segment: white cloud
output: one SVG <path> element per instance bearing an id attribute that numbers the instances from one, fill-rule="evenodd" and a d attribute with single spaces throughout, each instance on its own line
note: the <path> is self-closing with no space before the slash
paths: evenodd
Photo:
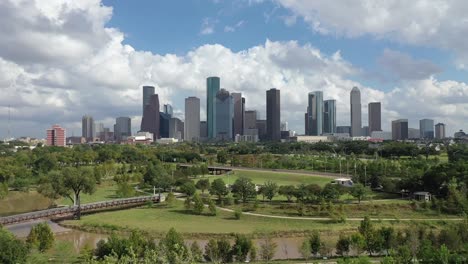
<path id="1" fill-rule="evenodd" d="M 10 0 L 0 2 L 1 10 L 8 10 L 8 16 L 0 16 L 0 23 L 16 27 L 15 32 L 0 40 L 0 47 L 10 47 L 0 49 L 0 125 L 0 136 L 5 136 L 8 105 L 12 108 L 13 131 L 16 136 L 27 135 L 43 137 L 46 128 L 55 123 L 61 124 L 78 135 L 82 114 L 90 114 L 110 127 L 114 118 L 120 116 L 132 116 L 134 131 L 138 129 L 141 112 L 141 85 L 148 84 L 155 85 L 162 103 L 171 103 L 180 114 L 185 97 L 195 95 L 205 104 L 205 77 L 215 75 L 221 76 L 222 87 L 231 91 L 242 92 L 247 101 L 247 109 L 258 109 L 261 116 L 265 117 L 265 91 L 273 86 L 281 89 L 282 119 L 289 121 L 290 128 L 303 132 L 303 114 L 306 108 L 306 93 L 316 90 L 323 90 L 325 98 L 337 99 L 338 106 L 338 124 L 349 124 L 349 92 L 352 86 L 361 86 L 364 107 L 369 101 L 382 101 L 384 126 L 388 129 L 391 118 L 406 117 L 415 122 L 418 118 L 429 117 L 448 124 L 450 131 L 456 131 L 468 116 L 468 88 L 466 84 L 453 81 L 440 82 L 432 76 L 419 80 L 403 80 L 398 87 L 387 93 L 360 84 L 352 79 L 361 73 L 338 52 L 326 54 L 309 44 L 301 45 L 294 41 L 280 42 L 268 40 L 263 44 L 235 52 L 221 45 L 203 45 L 181 55 L 159 54 L 136 50 L 130 46 L 123 44 L 124 34 L 117 29 L 104 27 L 111 14 L 111 9 L 103 6 L 98 0 L 91 0 L 75 2 L 47 1 L 48 6 L 43 6 L 44 1 L 14 3 Z M 38 36 L 33 43 L 25 39 L 22 32 Z M 0 27 L 3 35 L 8 27 Z M 63 39 L 59 47 L 55 39 Z"/>
<path id="2" fill-rule="evenodd" d="M 245 23 L 245 21 L 243 20 L 238 21 L 235 25 L 229 26 L 225 26 L 224 28 L 224 32 L 235 32 L 238 28 L 242 27 Z"/>
<path id="3" fill-rule="evenodd" d="M 361 0 L 352 1 L 306 0 L 274 0 L 284 7 L 290 10 L 296 15 L 301 17 L 310 24 L 312 29 L 322 34 L 332 34 L 340 36 L 355 37 L 370 35 L 380 39 L 387 39 L 407 44 L 439 48 L 456 53 L 456 63 L 459 68 L 468 68 L 468 22 L 468 3 L 464 0 L 416 0 L 412 1 L 402 0 L 377 1 Z"/>
<path id="4" fill-rule="evenodd" d="M 204 18 L 201 27 L 200 34 L 203 35 L 209 35 L 214 33 L 215 31 L 215 26 L 218 21 L 214 19 L 210 18 Z"/>

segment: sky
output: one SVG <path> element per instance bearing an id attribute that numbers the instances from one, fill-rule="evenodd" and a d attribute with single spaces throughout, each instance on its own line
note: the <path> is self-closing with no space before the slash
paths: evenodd
<path id="1" fill-rule="evenodd" d="M 461 129 L 468 130 L 468 4 L 465 0 L 390 0 L 384 1 L 352 0 L 177 0 L 165 1 L 143 0 L 1 0 L 0 8 L 0 138 L 6 138 L 9 128 L 13 137 L 27 136 L 44 138 L 46 129 L 55 123 L 67 128 L 67 136 L 81 136 L 81 117 L 86 114 L 112 128 L 117 116 L 131 116 L 133 132 L 138 131 L 141 120 L 142 85 L 155 85 L 161 104 L 172 103 L 176 117 L 184 118 L 184 98 L 195 95 L 201 99 L 201 118 L 206 119 L 206 77 L 219 75 L 222 87 L 231 92 L 241 92 L 246 99 L 246 109 L 258 111 L 260 118 L 265 118 L 266 90 L 273 87 L 281 89 L 281 119 L 288 122 L 290 129 L 303 134 L 308 92 L 323 91 L 325 99 L 337 99 L 337 125 L 350 125 L 349 105 L 351 88 L 355 86 L 361 89 L 363 125 L 367 125 L 367 103 L 377 101 L 382 102 L 382 128 L 389 132 L 391 120 L 407 118 L 411 128 L 419 128 L 419 119 L 430 118 L 446 124 L 448 136 Z"/>

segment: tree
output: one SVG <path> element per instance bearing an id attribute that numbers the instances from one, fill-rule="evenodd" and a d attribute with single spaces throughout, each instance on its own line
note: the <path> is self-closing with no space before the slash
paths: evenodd
<path id="1" fill-rule="evenodd" d="M 208 208 L 210 212 L 210 213 L 212 216 L 216 216 L 217 214 L 217 209 L 215 204 L 212 199 L 209 199 L 208 202 Z"/>
<path id="2" fill-rule="evenodd" d="M 195 214 L 201 215 L 205 206 L 204 205 L 203 201 L 199 195 L 197 194 L 196 193 L 193 197 L 193 201 L 194 205 L 193 210 Z"/>
<path id="3" fill-rule="evenodd" d="M 322 243 L 321 241 L 320 234 L 318 231 L 314 231 L 309 239 L 311 248 L 311 253 L 316 256 L 319 252 L 321 247 L 322 247 Z"/>
<path id="4" fill-rule="evenodd" d="M 338 190 L 339 186 L 335 184 L 331 184 L 329 183 L 325 185 L 325 186 L 322 190 L 321 195 L 325 200 L 329 201 L 338 199 L 340 195 L 340 191 Z"/>
<path id="5" fill-rule="evenodd" d="M 199 263 L 203 261 L 203 253 L 200 247 L 196 241 L 194 241 L 191 245 L 190 249 L 192 256 L 194 260 L 194 261 Z"/>
<path id="6" fill-rule="evenodd" d="M 235 257 L 236 262 L 245 262 L 247 258 L 249 252 L 253 246 L 252 241 L 252 240 L 245 235 L 241 234 L 237 234 L 235 240 L 235 242 L 232 248 L 232 253 Z"/>
<path id="7" fill-rule="evenodd" d="M 210 183 L 208 179 L 200 179 L 196 184 L 196 188 L 202 191 L 203 194 L 205 191 L 205 190 L 209 189 L 210 185 Z"/>
<path id="8" fill-rule="evenodd" d="M 160 246 L 164 252 L 168 259 L 168 263 L 180 263 L 189 259 L 190 254 L 188 249 L 184 242 L 183 237 L 173 228 L 171 228 L 166 235 L 160 242 Z"/>
<path id="9" fill-rule="evenodd" d="M 261 189 L 262 194 L 271 202 L 271 201 L 278 191 L 278 185 L 275 183 L 271 181 L 266 181 L 268 182 L 265 182 Z"/>
<path id="10" fill-rule="evenodd" d="M 227 195 L 228 194 L 228 190 L 225 183 L 222 179 L 218 178 L 219 179 L 216 179 L 211 183 L 210 194 L 218 196 L 218 201 L 221 202 L 223 197 Z"/>
<path id="11" fill-rule="evenodd" d="M 357 255 L 360 255 L 362 253 L 366 246 L 366 241 L 364 237 L 361 233 L 356 233 L 351 235 L 350 240 L 351 244 L 353 248 L 357 253 Z"/>
<path id="12" fill-rule="evenodd" d="M 31 230 L 27 238 L 27 243 L 31 245 L 33 247 L 37 247 L 37 248 L 40 252 L 44 252 L 51 248 L 53 245 L 55 239 L 50 227 L 45 221 L 34 226 Z"/>
<path id="13" fill-rule="evenodd" d="M 174 193 L 170 192 L 171 193 L 168 193 L 166 197 L 165 202 L 169 207 L 172 207 L 174 203 L 176 198 L 175 197 Z"/>
<path id="14" fill-rule="evenodd" d="M 25 263 L 29 252 L 28 246 L 22 240 L 16 239 L 14 235 L 8 231 L 0 227 L 0 263 Z"/>
<path id="15" fill-rule="evenodd" d="M 351 243 L 350 238 L 345 236 L 342 234 L 341 234 L 336 244 L 336 254 L 343 256 L 346 256 L 348 253 L 350 249 L 350 245 Z"/>
<path id="16" fill-rule="evenodd" d="M 407 245 L 403 245 L 398 247 L 397 246 L 396 252 L 395 250 L 392 254 L 393 259 L 394 258 L 396 263 L 403 264 L 412 264 L 413 262 L 413 257 L 411 253 L 411 251 Z"/>
<path id="17" fill-rule="evenodd" d="M 249 198 L 252 198 L 256 196 L 255 184 L 253 183 L 251 179 L 243 177 L 241 177 L 236 180 L 232 186 L 232 191 L 238 198 L 242 200 L 243 203 L 246 203 Z"/>
<path id="18" fill-rule="evenodd" d="M 208 261 L 216 263 L 218 263 L 220 262 L 220 258 L 219 254 L 218 245 L 217 241 L 214 239 L 210 239 L 206 245 L 205 248 L 205 257 Z"/>
<path id="19" fill-rule="evenodd" d="M 286 196 L 288 202 L 291 202 L 296 190 L 294 186 L 290 185 L 283 185 L 279 187 L 279 189 L 278 193 L 281 195 Z"/>
<path id="20" fill-rule="evenodd" d="M 271 259 L 272 260 L 276 251 L 277 245 L 272 239 L 270 235 L 266 235 L 266 237 L 264 238 L 260 247 L 260 255 L 261 259 L 268 263 Z"/>
<path id="21" fill-rule="evenodd" d="M 368 188 L 359 183 L 357 184 L 356 184 L 351 188 L 350 193 L 353 197 L 357 198 L 359 203 L 365 198 L 369 191 Z"/>
<path id="22" fill-rule="evenodd" d="M 189 181 L 185 183 L 180 187 L 182 193 L 186 194 L 187 196 L 191 196 L 195 194 L 196 192 L 196 188 L 193 182 L 191 181 Z"/>
<path id="23" fill-rule="evenodd" d="M 226 164 L 227 162 L 227 157 L 228 159 L 227 152 L 223 150 L 222 150 L 217 153 L 217 162 L 222 164 Z"/>
<path id="24" fill-rule="evenodd" d="M 305 259 L 307 263 L 307 261 L 311 256 L 312 249 L 311 248 L 310 241 L 309 239 L 305 239 L 301 245 L 299 251 L 304 259 Z"/>

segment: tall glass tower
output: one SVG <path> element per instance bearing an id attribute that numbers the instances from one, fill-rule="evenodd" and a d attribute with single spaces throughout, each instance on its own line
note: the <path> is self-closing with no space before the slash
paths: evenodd
<path id="1" fill-rule="evenodd" d="M 209 139 L 212 139 L 216 137 L 216 95 L 220 89 L 220 78 L 218 77 L 208 77 L 207 80 L 207 110 L 206 108 L 207 116 L 207 135 Z"/>
<path id="2" fill-rule="evenodd" d="M 142 108 L 143 108 L 142 112 L 144 112 L 145 106 L 149 104 L 150 102 L 150 97 L 155 94 L 155 87 L 151 86 L 143 86 L 143 101 Z"/>
<path id="3" fill-rule="evenodd" d="M 324 112 L 323 103 L 323 93 L 324 92 L 320 91 L 309 92 L 308 97 L 308 135 L 317 136 L 323 134 L 323 110 Z"/>
<path id="4" fill-rule="evenodd" d="M 325 100 L 324 102 L 324 106 L 323 133 L 326 134 L 336 133 L 336 100 Z"/>
<path id="5" fill-rule="evenodd" d="M 353 87 L 350 94 L 350 106 L 351 112 L 350 110 L 351 116 L 350 115 L 351 123 L 351 136 L 353 137 L 357 137 L 361 135 L 362 125 L 361 104 L 361 95 L 360 91 L 358 87 Z"/>
<path id="6" fill-rule="evenodd" d="M 233 99 L 229 92 L 222 88 L 216 95 L 216 127 L 215 129 L 216 133 L 215 135 L 218 140 L 225 141 L 232 141 L 233 137 L 233 115 L 234 117 L 233 110 L 234 110 Z"/>

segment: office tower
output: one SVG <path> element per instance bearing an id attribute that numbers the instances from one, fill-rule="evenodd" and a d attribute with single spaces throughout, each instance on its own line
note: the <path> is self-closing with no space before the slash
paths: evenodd
<path id="1" fill-rule="evenodd" d="M 344 134 L 346 133 L 350 135 L 351 135 L 351 126 L 337 126 L 336 129 L 336 133 Z"/>
<path id="2" fill-rule="evenodd" d="M 243 134 L 245 127 L 245 105 L 246 101 L 244 97 L 242 97 L 242 128 L 241 130 Z"/>
<path id="3" fill-rule="evenodd" d="M 268 140 L 275 141 L 280 141 L 281 137 L 280 128 L 280 90 L 275 88 L 266 91 L 266 112 L 267 116 L 266 123 L 267 136 Z"/>
<path id="4" fill-rule="evenodd" d="M 170 115 L 163 112 L 161 112 L 159 113 L 160 117 L 159 136 L 161 138 L 169 138 L 169 125 L 171 117 Z"/>
<path id="5" fill-rule="evenodd" d="M 420 137 L 422 139 L 433 139 L 434 137 L 434 120 L 430 119 L 423 119 L 419 121 L 419 125 Z"/>
<path id="6" fill-rule="evenodd" d="M 435 126 L 435 137 L 438 139 L 444 139 L 446 137 L 445 134 L 445 124 L 441 123 L 437 123 Z"/>
<path id="7" fill-rule="evenodd" d="M 281 122 L 280 129 L 280 131 L 289 131 L 288 128 L 288 122 L 284 121 L 285 122 Z"/>
<path id="8" fill-rule="evenodd" d="M 115 141 L 119 143 L 125 140 L 132 135 L 131 128 L 131 118 L 129 117 L 118 117 L 114 126 L 114 135 Z"/>
<path id="9" fill-rule="evenodd" d="M 171 117 L 169 121 L 169 138 L 174 138 L 179 140 L 179 141 L 184 139 L 184 122 L 182 122 L 179 118 Z"/>
<path id="10" fill-rule="evenodd" d="M 50 146 L 62 146 L 62 147 L 66 145 L 66 130 L 58 125 L 53 125 L 51 129 L 47 129 L 46 134 L 47 132 L 47 145 Z"/>
<path id="11" fill-rule="evenodd" d="M 100 138 L 102 134 L 104 131 L 104 125 L 101 121 L 100 123 L 95 124 L 95 132 L 94 130 L 95 135 L 93 136 Z"/>
<path id="12" fill-rule="evenodd" d="M 195 141 L 195 142 L 199 141 L 201 135 L 200 126 L 200 99 L 196 97 L 189 97 L 185 99 L 185 118 L 184 131 L 185 129 L 184 137 L 186 141 Z"/>
<path id="13" fill-rule="evenodd" d="M 250 111 L 245 111 L 244 120 L 244 128 L 247 129 L 256 129 L 257 113 L 255 110 L 248 110 Z"/>
<path id="14" fill-rule="evenodd" d="M 207 122 L 205 121 L 201 121 L 200 124 L 200 139 L 206 139 L 207 137 Z"/>
<path id="15" fill-rule="evenodd" d="M 242 132 L 243 122 L 243 101 L 242 94 L 240 93 L 231 93 L 232 100 L 233 106 L 233 134 L 234 136 L 238 134 L 242 136 L 243 130 Z"/>
<path id="16" fill-rule="evenodd" d="M 310 135 L 315 135 L 315 136 L 323 134 L 323 110 L 324 112 L 323 103 L 323 93 L 320 91 L 316 91 L 308 93 L 308 105 L 307 109 L 308 111 L 308 130 L 307 134 Z"/>
<path id="17" fill-rule="evenodd" d="M 232 96 L 224 89 L 220 89 L 216 95 L 216 103 L 215 107 L 216 109 L 215 124 L 216 122 L 215 131 L 215 135 L 218 140 L 227 141 L 233 140 L 233 108 L 234 110 Z"/>
<path id="18" fill-rule="evenodd" d="M 207 116 L 207 135 L 208 139 L 212 139 L 216 137 L 216 95 L 220 89 L 220 78 L 218 77 L 210 77 L 208 78 L 207 79 L 207 110 L 206 108 Z"/>
<path id="19" fill-rule="evenodd" d="M 368 104 L 368 119 L 369 131 L 369 135 L 370 135 L 375 131 L 381 131 L 381 103 L 379 102 L 372 102 Z"/>
<path id="20" fill-rule="evenodd" d="M 94 140 L 95 134 L 94 130 L 95 130 L 93 117 L 92 117 L 88 115 L 84 115 L 82 119 L 82 137 L 83 137 L 89 142 Z"/>
<path id="21" fill-rule="evenodd" d="M 256 127 L 258 130 L 258 136 L 260 140 L 267 140 L 267 120 L 257 120 L 256 123 Z"/>
<path id="22" fill-rule="evenodd" d="M 420 137 L 420 130 L 415 128 L 408 128 L 408 139 L 419 139 Z"/>
<path id="23" fill-rule="evenodd" d="M 336 133 L 336 100 L 326 100 L 324 101 L 323 122 L 323 134 L 329 134 Z"/>
<path id="24" fill-rule="evenodd" d="M 143 86 L 143 103 L 142 101 L 143 113 L 145 109 L 145 106 L 149 104 L 151 96 L 155 94 L 155 87 L 151 86 Z"/>
<path id="25" fill-rule="evenodd" d="M 163 112 L 171 117 L 173 116 L 173 107 L 169 104 L 164 104 L 163 108 Z"/>
<path id="26" fill-rule="evenodd" d="M 353 87 L 350 94 L 351 124 L 351 136 L 354 137 L 360 136 L 361 131 L 362 127 L 361 104 L 361 96 L 360 91 L 358 87 Z"/>
<path id="27" fill-rule="evenodd" d="M 400 119 L 392 121 L 392 139 L 395 140 L 404 140 L 408 139 L 408 119 Z"/>
<path id="28" fill-rule="evenodd" d="M 148 132 L 153 134 L 153 140 L 155 141 L 160 137 L 159 134 L 160 125 L 159 98 L 157 94 L 155 94 L 150 96 L 150 99 L 144 110 L 142 119 L 141 124 L 141 132 Z"/>

